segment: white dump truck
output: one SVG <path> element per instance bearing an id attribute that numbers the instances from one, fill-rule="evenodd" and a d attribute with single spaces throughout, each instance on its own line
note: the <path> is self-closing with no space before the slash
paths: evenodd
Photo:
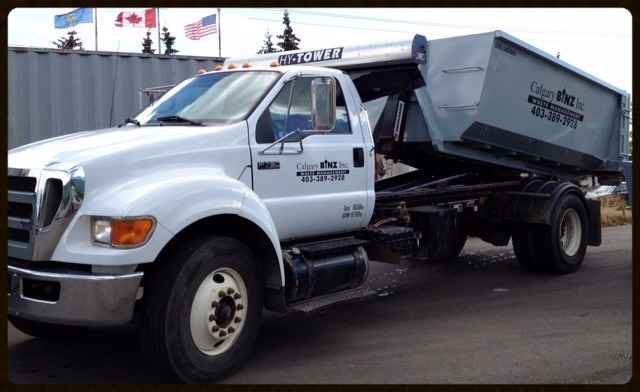
<path id="1" fill-rule="evenodd" d="M 579 269 L 588 246 L 600 245 L 600 206 L 598 200 L 588 200 L 573 182 L 586 175 L 596 175 L 601 184 L 621 183 L 628 163 L 629 95 L 501 31 L 434 40 L 417 35 L 399 41 L 359 46 L 275 53 L 228 60 L 219 68 L 185 80 L 117 128 L 83 132 L 34 143 L 8 151 L 8 319 L 17 329 L 37 337 L 55 336 L 90 326 L 116 325 L 133 321 L 139 324 L 141 345 L 149 364 L 170 380 L 192 383 L 218 382 L 236 371 L 249 356 L 265 308 L 278 312 L 310 311 L 371 294 L 364 286 L 370 262 L 430 261 L 457 256 L 469 235 L 502 247 L 512 242 L 518 261 L 529 270 L 565 274 Z M 412 172 L 376 181 L 376 153 L 413 167 Z"/>

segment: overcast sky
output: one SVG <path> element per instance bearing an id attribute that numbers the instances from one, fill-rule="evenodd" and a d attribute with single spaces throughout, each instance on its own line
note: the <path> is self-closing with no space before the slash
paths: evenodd
<path id="1" fill-rule="evenodd" d="M 631 92 L 632 80 L 632 16 L 627 10 L 620 8 L 551 8 L 449 8 L 289 8 L 289 14 L 294 34 L 301 39 L 300 49 L 314 49 L 361 44 L 393 37 L 405 37 L 411 33 L 424 34 L 428 40 L 498 30 L 502 30 L 554 56 L 559 53 L 561 59 L 619 88 Z M 284 28 L 282 21 L 284 8 L 220 8 L 219 33 L 206 36 L 197 41 L 187 39 L 184 34 L 184 26 L 219 11 L 215 8 L 160 8 L 160 29 L 165 25 L 176 39 L 174 48 L 179 50 L 178 55 L 214 57 L 236 57 L 257 52 L 262 46 L 267 28 L 272 33 L 274 45 Z M 54 15 L 67 13 L 75 8 L 15 8 L 8 16 L 8 45 L 13 46 L 56 48 L 51 42 L 66 36 L 68 29 L 54 29 Z M 99 8 L 97 14 L 98 51 L 140 52 L 147 29 L 114 27 L 116 17 L 120 11 L 144 11 L 144 8 Z M 95 24 L 77 24 L 76 29 L 86 50 L 95 50 Z M 158 30 L 152 29 L 153 49 L 158 49 Z"/>

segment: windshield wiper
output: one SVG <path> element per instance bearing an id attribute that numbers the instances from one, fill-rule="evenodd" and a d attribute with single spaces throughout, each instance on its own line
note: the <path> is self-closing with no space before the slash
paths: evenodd
<path id="1" fill-rule="evenodd" d="M 130 118 L 125 119 L 124 124 L 121 124 L 117 127 L 121 127 L 126 124 L 132 123 L 138 126 L 141 126 L 140 122 L 137 120 L 133 118 L 129 117 Z"/>
<path id="2" fill-rule="evenodd" d="M 202 126 L 204 124 L 200 121 L 197 121 L 189 119 L 176 115 L 170 115 L 172 116 L 168 116 L 158 117 L 157 120 L 161 122 L 176 123 L 188 123 L 194 125 Z"/>

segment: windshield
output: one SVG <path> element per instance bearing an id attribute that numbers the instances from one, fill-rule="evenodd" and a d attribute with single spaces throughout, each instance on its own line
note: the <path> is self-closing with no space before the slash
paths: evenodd
<path id="1" fill-rule="evenodd" d="M 142 111 L 134 118 L 143 125 L 165 123 L 167 118 L 175 121 L 169 121 L 175 123 L 176 118 L 206 123 L 231 123 L 243 120 L 248 116 L 251 110 L 266 93 L 268 89 L 280 76 L 280 72 L 258 71 L 249 72 L 223 72 L 199 75 L 180 83 Z"/>

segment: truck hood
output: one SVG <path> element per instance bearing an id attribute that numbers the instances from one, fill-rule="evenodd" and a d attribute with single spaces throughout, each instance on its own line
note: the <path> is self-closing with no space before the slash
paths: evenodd
<path id="1" fill-rule="evenodd" d="M 46 140 L 23 146 L 9 151 L 8 156 L 8 164 L 9 168 L 28 169 L 44 169 L 77 165 L 82 166 L 86 173 L 93 169 L 101 171 L 108 166 L 113 175 L 120 169 L 131 170 L 147 167 L 153 163 L 166 165 L 172 162 L 195 162 L 205 160 L 208 165 L 212 163 L 212 158 L 217 156 L 214 150 L 227 150 L 243 146 L 247 151 L 247 127 L 245 122 L 221 126 L 191 126 L 179 125 L 157 126 L 127 126 L 82 132 Z"/>

